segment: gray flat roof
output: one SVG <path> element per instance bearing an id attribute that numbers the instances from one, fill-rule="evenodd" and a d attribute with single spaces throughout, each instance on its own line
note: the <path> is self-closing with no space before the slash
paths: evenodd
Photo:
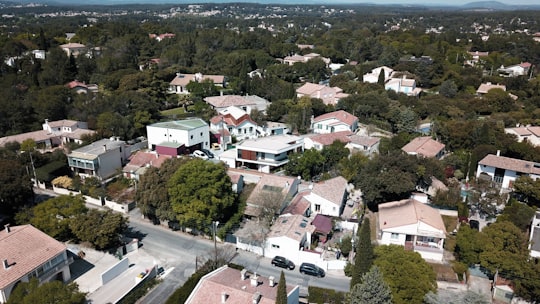
<path id="1" fill-rule="evenodd" d="M 193 119 L 179 120 L 173 121 L 161 122 L 152 124 L 151 127 L 155 127 L 172 129 L 185 130 L 190 130 L 206 126 L 209 126 L 206 122 L 201 119 L 197 118 Z"/>
<path id="2" fill-rule="evenodd" d="M 111 150 L 125 145 L 125 142 L 120 140 L 102 139 L 72 151 L 69 156 L 90 159 L 94 159 L 95 157 L 104 153 L 104 149 Z"/>

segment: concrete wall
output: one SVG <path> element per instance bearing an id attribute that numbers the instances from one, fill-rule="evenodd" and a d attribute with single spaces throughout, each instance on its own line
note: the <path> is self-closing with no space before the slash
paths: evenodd
<path id="1" fill-rule="evenodd" d="M 102 285 L 104 285 L 116 277 L 129 268 L 130 263 L 128 258 L 124 258 L 124 259 L 120 261 L 101 274 Z"/>

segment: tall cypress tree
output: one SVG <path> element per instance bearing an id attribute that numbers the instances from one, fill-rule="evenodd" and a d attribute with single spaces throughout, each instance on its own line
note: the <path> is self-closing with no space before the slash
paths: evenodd
<path id="1" fill-rule="evenodd" d="M 383 85 L 384 85 L 386 81 L 385 77 L 385 73 L 384 69 L 381 69 L 380 73 L 379 74 L 378 80 L 378 84 Z"/>
<path id="2" fill-rule="evenodd" d="M 364 218 L 360 228 L 357 233 L 357 238 L 356 253 L 354 261 L 354 265 L 350 285 L 350 289 L 352 290 L 354 286 L 362 281 L 362 276 L 369 271 L 373 263 L 374 258 L 373 247 L 371 241 L 371 237 L 370 222 L 368 218 Z"/>
<path id="3" fill-rule="evenodd" d="M 287 304 L 287 296 L 286 283 L 285 276 L 283 271 L 281 271 L 280 279 L 278 284 L 276 300 L 275 303 L 278 304 Z"/>

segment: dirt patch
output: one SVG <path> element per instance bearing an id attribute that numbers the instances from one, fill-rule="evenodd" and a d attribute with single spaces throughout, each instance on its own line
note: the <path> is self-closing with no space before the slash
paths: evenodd
<path id="1" fill-rule="evenodd" d="M 437 280 L 440 281 L 444 281 L 449 282 L 458 283 L 457 276 L 453 269 L 451 265 L 441 264 L 430 263 L 430 264 L 434 270 L 437 275 Z"/>

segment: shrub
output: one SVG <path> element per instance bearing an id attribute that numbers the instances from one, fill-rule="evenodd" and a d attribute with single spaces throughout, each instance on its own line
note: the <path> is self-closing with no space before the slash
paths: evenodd
<path id="1" fill-rule="evenodd" d="M 320 304 L 324 303 L 333 304 L 338 304 L 345 303 L 346 297 L 346 293 L 337 291 L 331 289 L 319 288 L 321 287 L 308 286 L 308 295 L 309 293 L 308 299 L 309 303 L 315 303 Z"/>

